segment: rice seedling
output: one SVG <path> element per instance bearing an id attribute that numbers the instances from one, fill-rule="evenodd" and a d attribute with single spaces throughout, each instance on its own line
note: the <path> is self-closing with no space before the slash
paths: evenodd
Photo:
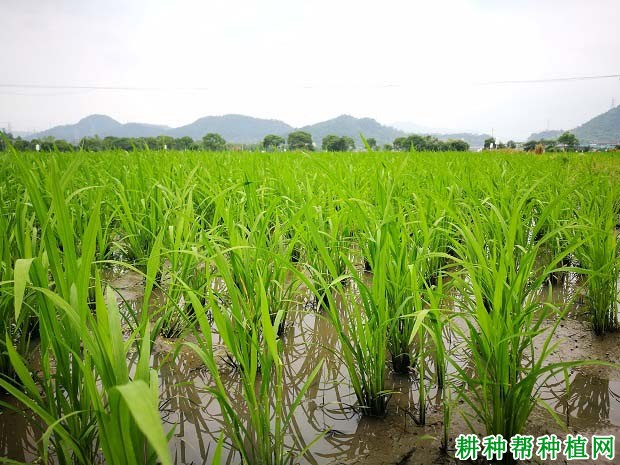
<path id="1" fill-rule="evenodd" d="M 618 330 L 618 280 L 620 276 L 619 242 L 616 228 L 617 218 L 616 213 L 615 196 L 608 181 L 604 181 L 597 185 L 591 186 L 586 192 L 578 194 L 579 198 L 578 207 L 576 212 L 578 224 L 581 228 L 575 231 L 581 240 L 581 245 L 576 251 L 576 256 L 586 275 L 587 302 L 593 329 L 596 335 L 603 335 L 608 332 Z"/>
<path id="2" fill-rule="evenodd" d="M 386 319 L 391 322 L 386 329 L 388 347 L 392 362 L 392 369 L 397 373 L 408 373 L 411 362 L 411 334 L 413 330 L 414 320 L 409 316 L 420 303 L 415 299 L 415 295 L 422 285 L 422 276 L 418 268 L 421 262 L 416 260 L 418 250 L 408 234 L 409 226 L 402 212 L 392 214 L 389 210 L 383 213 L 388 216 L 380 220 L 377 231 L 372 235 L 369 231 L 368 236 L 360 238 L 363 253 L 367 258 L 372 274 L 372 286 L 377 288 L 377 296 L 385 301 Z"/>
<path id="3" fill-rule="evenodd" d="M 98 278 L 96 277 L 98 318 L 92 316 L 88 303 L 89 285 L 95 251 L 99 213 L 96 207 L 79 243 L 79 256 L 65 198 L 62 191 L 63 181 L 53 164 L 47 178 L 51 201 L 49 205 L 33 175 L 22 161 L 17 162 L 31 198 L 36 215 L 43 229 L 42 240 L 47 246 L 44 256 L 16 260 L 15 264 L 14 285 L 15 313 L 17 319 L 21 313 L 24 294 L 29 281 L 37 294 L 36 313 L 40 325 L 41 347 L 41 376 L 31 373 L 7 337 L 6 346 L 11 363 L 17 375 L 19 385 L 6 378 L 0 379 L 0 385 L 37 416 L 49 428 L 42 434 L 42 455 L 46 463 L 50 447 L 58 464 L 97 464 L 100 444 L 111 463 L 154 463 L 157 457 L 165 463 L 171 463 L 160 422 L 153 423 L 153 418 L 157 417 L 157 386 L 144 398 L 153 377 L 148 371 L 150 352 L 149 347 L 148 326 L 142 326 L 142 338 L 148 341 L 142 345 L 142 361 L 135 380 L 130 383 L 126 358 L 129 345 L 125 344 L 120 326 L 120 317 L 112 298 L 108 300 L 109 309 L 104 303 Z M 156 453 L 145 447 L 147 443 L 155 446 Z M 103 385 L 103 396 L 98 385 Z M 55 280 L 50 283 L 49 274 Z"/>
<path id="4" fill-rule="evenodd" d="M 247 320 L 258 321 L 260 316 L 258 312 L 260 299 L 260 289 L 264 286 L 269 303 L 268 307 L 272 312 L 272 323 L 276 321 L 277 309 L 281 309 L 278 332 L 282 331 L 286 321 L 286 316 L 291 305 L 298 283 L 291 271 L 291 256 L 296 240 L 289 238 L 289 228 L 286 218 L 282 219 L 277 204 L 273 202 L 264 208 L 265 199 L 259 199 L 256 192 L 246 185 L 243 191 L 246 203 L 238 210 L 233 204 L 234 200 L 229 200 L 226 208 L 217 209 L 224 213 L 225 239 L 217 233 L 204 238 L 210 243 L 204 244 L 207 251 L 215 253 L 216 258 L 214 262 L 226 287 L 228 297 L 236 301 L 238 308 L 244 309 L 244 316 Z M 224 198 L 217 198 L 216 203 L 225 202 Z"/>
<path id="5" fill-rule="evenodd" d="M 412 353 L 413 344 L 420 346 L 424 338 L 413 339 L 417 320 L 411 316 L 417 314 L 422 309 L 425 287 L 437 278 L 442 264 L 439 259 L 445 260 L 445 249 L 440 242 L 447 241 L 447 236 L 436 224 L 429 224 L 425 205 L 418 205 L 414 211 L 407 213 L 407 208 L 394 197 L 394 182 L 385 176 L 378 179 L 376 188 L 377 198 L 376 212 L 366 212 L 361 208 L 357 209 L 367 226 L 366 233 L 359 236 L 360 247 L 372 273 L 373 287 L 375 280 L 381 281 L 390 323 L 388 329 L 388 346 L 392 362 L 392 368 L 396 373 L 407 374 L 412 364 L 412 356 L 417 359 L 417 354 Z"/>
<path id="6" fill-rule="evenodd" d="M 223 415 L 225 436 L 240 456 L 242 464 L 255 464 L 282 465 L 295 463 L 296 459 L 305 453 L 312 443 L 301 450 L 295 445 L 286 445 L 294 413 L 302 401 L 303 397 L 321 368 L 321 363 L 316 366 L 290 405 L 284 406 L 284 391 L 283 366 L 280 354 L 280 341 L 277 335 L 278 322 L 284 317 L 283 310 L 279 309 L 273 323 L 266 291 L 259 276 L 260 296 L 259 320 L 241 320 L 236 317 L 243 311 L 237 308 L 237 302 L 233 299 L 230 312 L 221 308 L 218 301 L 211 292 L 209 299 L 212 315 L 218 334 L 236 362 L 244 403 L 247 408 L 246 414 L 236 409 L 229 395 L 229 391 L 222 381 L 214 353 L 212 328 L 206 318 L 205 310 L 198 298 L 188 289 L 188 295 L 195 308 L 202 335 L 197 344 L 187 343 L 199 356 L 207 367 L 216 384 L 209 390 L 217 400 Z"/>
<path id="7" fill-rule="evenodd" d="M 87 355 L 84 363 L 86 370 L 86 381 L 97 417 L 98 435 L 106 462 L 127 465 L 138 463 L 171 465 L 171 461 L 166 438 L 158 411 L 158 379 L 157 372 L 149 366 L 151 353 L 151 342 L 149 324 L 142 325 L 139 333 L 133 335 L 139 353 L 134 375 L 130 377 L 130 369 L 127 363 L 128 350 L 132 347 L 124 341 L 121 326 L 121 317 L 113 295 L 110 291 L 104 301 L 98 277 L 96 286 L 97 292 L 96 318 L 91 319 L 92 333 L 83 337 Z M 102 387 L 98 387 L 99 379 Z M 72 309 L 67 307 L 68 313 Z"/>
<path id="8" fill-rule="evenodd" d="M 452 284 L 460 291 L 457 303 L 461 309 L 465 330 L 454 324 L 454 328 L 466 344 L 473 370 L 470 375 L 461 364 L 453 363 L 463 386 L 458 395 L 471 408 L 474 417 L 482 423 L 487 434 L 501 434 L 507 438 L 521 433 L 534 406 L 540 402 L 540 388 L 545 381 L 569 367 L 576 366 L 582 362 L 547 362 L 557 343 L 552 343 L 553 333 L 566 313 L 549 302 L 538 302 L 537 291 L 565 255 L 575 250 L 579 244 L 573 241 L 568 248 L 546 265 L 538 265 L 537 258 L 541 247 L 557 234 L 552 231 L 535 241 L 538 226 L 532 219 L 533 202 L 527 202 L 534 187 L 513 193 L 502 187 L 496 192 L 494 204 L 489 199 L 480 204 L 470 203 L 461 205 L 455 214 L 457 231 L 463 236 L 464 242 L 453 241 L 459 257 L 455 262 L 461 269 L 452 272 Z M 539 336 L 543 339 L 542 348 L 536 349 L 534 339 Z"/>
<path id="9" fill-rule="evenodd" d="M 93 413 L 90 408 L 91 400 L 87 394 L 79 358 L 74 355 L 82 352 L 82 335 L 67 318 L 61 317 L 54 301 L 48 294 L 40 293 L 33 308 L 37 309 L 41 340 L 42 376 L 36 381 L 42 392 L 31 388 L 36 385 L 31 379 L 28 391 L 31 396 L 19 399 L 31 408 L 36 408 L 44 422 L 54 426 L 51 440 L 58 463 L 93 463 L 97 455 L 98 444 Z M 26 288 L 26 280 L 30 280 L 34 286 L 43 289 L 54 288 L 54 295 L 66 301 L 85 304 L 80 307 L 81 321 L 85 321 L 86 315 L 89 311 L 87 304 L 92 260 L 94 253 L 98 214 L 95 210 L 81 242 L 81 253 L 79 257 L 74 233 L 63 193 L 63 179 L 59 176 L 56 166 L 52 164 L 48 175 L 43 178 L 48 184 L 50 199 L 45 198 L 39 182 L 26 164 L 16 158 L 16 163 L 32 202 L 35 214 L 41 227 L 44 252 L 41 256 L 16 261 L 15 269 L 20 271 L 15 276 L 15 314 L 19 319 L 21 296 Z M 26 383 L 26 378 L 20 374 L 20 381 Z M 11 384 L 4 384 L 4 389 L 11 389 Z M 12 363 L 17 364 L 13 356 Z"/>
<path id="10" fill-rule="evenodd" d="M 167 207 L 164 199 L 163 186 L 155 185 L 149 188 L 143 185 L 141 189 L 129 190 L 122 181 L 116 180 L 117 185 L 114 191 L 117 197 L 116 202 L 118 206 L 116 214 L 120 226 L 114 241 L 114 247 L 130 260 L 139 262 L 149 256 L 151 248 L 161 224 L 164 224 Z M 137 180 L 132 180 L 131 186 Z"/>
<path id="11" fill-rule="evenodd" d="M 32 303 L 32 296 L 23 296 L 19 289 L 17 295 L 19 296 L 16 302 L 13 291 L 16 271 L 18 276 L 26 271 L 23 265 L 23 261 L 15 261 L 14 256 L 20 256 L 31 259 L 33 251 L 33 241 L 36 253 L 37 237 L 37 231 L 33 224 L 33 219 L 25 216 L 24 202 L 20 202 L 17 206 L 15 215 L 4 210 L 5 203 L 0 197 L 0 236 L 2 240 L 0 244 L 0 333 L 8 337 L 14 347 L 21 356 L 27 356 L 29 352 L 30 342 L 33 332 L 36 332 L 36 321 L 33 317 L 30 307 Z M 10 378 L 14 377 L 15 373 L 9 358 L 4 339 L 0 341 L 0 375 Z M 15 308 L 22 308 L 21 312 L 16 312 Z M 26 237 L 22 236 L 21 231 L 25 232 Z"/>
<path id="12" fill-rule="evenodd" d="M 166 281 L 165 286 L 166 302 L 158 320 L 157 331 L 165 337 L 174 338 L 181 336 L 187 329 L 193 327 L 195 319 L 191 305 L 183 299 L 184 288 L 189 285 L 197 291 L 206 284 L 206 280 L 201 280 L 200 264 L 196 242 L 200 233 L 194 212 L 192 190 L 187 187 L 180 192 L 180 198 L 176 203 L 184 206 L 182 210 L 167 215 L 169 225 L 166 232 L 162 237 L 162 246 L 167 248 L 162 257 L 167 260 Z M 160 245 L 158 239 L 152 247 L 159 249 Z"/>
<path id="13" fill-rule="evenodd" d="M 448 378 L 448 366 L 450 354 L 446 347 L 447 330 L 449 331 L 451 323 L 451 316 L 442 307 L 442 301 L 445 297 L 443 283 L 443 277 L 439 276 L 436 286 L 431 287 L 427 287 L 425 294 L 427 296 L 428 316 L 424 323 L 424 329 L 429 339 L 432 343 L 432 354 L 435 367 L 435 376 L 437 387 L 441 393 L 442 417 L 443 417 L 441 447 L 442 451 L 447 452 L 449 443 L 451 414 L 451 395 L 453 387 Z"/>
<path id="14" fill-rule="evenodd" d="M 345 259 L 351 254 L 351 237 L 347 230 L 347 220 L 343 211 L 347 206 L 335 205 L 326 206 L 320 203 L 313 203 L 319 199 L 315 199 L 312 193 L 306 204 L 295 217 L 300 219 L 295 226 L 296 235 L 299 239 L 300 247 L 303 251 L 298 261 L 302 264 L 302 268 L 307 269 L 313 282 L 313 288 L 321 290 L 319 294 L 314 296 L 316 301 L 315 309 L 320 311 L 328 307 L 327 290 L 322 284 L 340 279 L 346 281 L 348 272 Z"/>
<path id="15" fill-rule="evenodd" d="M 616 328 L 618 179 L 617 154 L 555 155 L 406 153 L 298 154 L 115 152 L 87 154 L 0 154 L 0 384 L 16 397 L 8 403 L 32 410 L 41 455 L 60 465 L 78 463 L 167 463 L 167 440 L 158 417 L 156 372 L 150 369 L 150 352 L 158 335 L 184 339 L 198 325 L 201 329 L 193 346 L 213 378 L 207 404 L 219 403 L 215 422 L 224 425 L 219 444 L 235 451 L 228 458 L 247 463 L 294 463 L 313 443 L 296 424 L 306 414 L 316 431 L 326 427 L 321 399 L 332 399 L 351 415 L 343 396 L 354 395 L 361 415 L 386 416 L 391 393 L 385 388 L 388 370 L 416 375 L 418 388 L 415 421 L 423 426 L 435 383 L 443 413 L 442 449 L 447 449 L 452 416 L 466 411 L 470 429 L 479 421 L 486 432 L 508 436 L 522 431 L 546 380 L 575 365 L 550 363 L 557 322 L 567 317 L 564 304 L 540 300 L 553 277 L 581 269 L 594 331 L 602 333 Z M 140 307 L 141 282 L 127 291 L 133 302 L 120 310 L 97 276 L 108 266 L 140 272 L 146 282 Z M 306 287 L 315 298 L 318 311 L 292 319 L 287 316 Z M 312 345 L 323 344 L 337 356 L 318 383 L 319 354 L 304 355 Z M 204 444 L 215 445 L 219 431 L 201 428 L 212 421 L 196 406 Z M 40 337 L 41 366 L 29 365 L 31 338 Z M 320 323 L 300 337 L 294 322 L 309 319 Z M 283 355 L 282 340 L 294 334 L 293 349 Z M 214 346 L 224 347 L 229 367 L 223 367 Z M 153 307 L 154 289 L 166 298 L 160 308 Z M 305 397 L 312 397 L 305 414 L 298 406 Z"/>
<path id="16" fill-rule="evenodd" d="M 385 415 L 390 394 L 385 387 L 386 366 L 389 340 L 388 335 L 391 327 L 397 327 L 403 324 L 399 317 L 392 318 L 389 307 L 390 303 L 387 297 L 387 287 L 388 251 L 383 240 L 373 258 L 373 267 L 375 271 L 371 284 L 367 284 L 363 278 L 359 276 L 355 265 L 347 256 L 341 256 L 347 266 L 348 274 L 339 276 L 333 280 L 327 281 L 324 275 L 310 268 L 311 276 L 306 280 L 306 284 L 318 298 L 325 296 L 327 302 L 326 309 L 326 316 L 335 328 L 341 348 L 336 354 L 346 366 L 353 389 L 357 399 L 357 407 L 363 415 L 374 416 L 381 416 Z M 338 269 L 330 254 L 325 236 L 318 230 L 310 228 L 309 232 L 322 261 L 330 272 L 335 274 Z M 351 279 L 360 295 L 354 295 L 344 289 L 342 284 L 345 279 Z M 338 309 L 333 293 L 337 293 L 343 302 L 342 309 Z M 408 338 L 413 338 L 421 322 L 420 318 Z M 374 239 L 382 235 L 379 228 Z M 407 305 L 408 299 L 401 303 L 403 308 Z"/>
<path id="17" fill-rule="evenodd" d="M 8 354 L 17 373 L 23 393 L 15 383 L 0 378 L 0 384 L 22 404 L 30 409 L 48 427 L 42 436 L 42 454 L 44 463 L 48 463 L 48 455 L 50 447 L 59 463 L 95 464 L 99 462 L 99 444 L 107 463 L 124 464 L 172 464 L 158 410 L 157 372 L 149 368 L 150 352 L 149 325 L 144 326 L 138 338 L 134 333 L 135 341 L 140 344 L 138 361 L 134 376 L 130 379 L 127 356 L 132 344 L 127 344 L 123 337 L 120 314 L 113 295 L 109 293 L 105 300 L 97 277 L 97 294 L 96 317 L 87 312 L 85 322 L 76 308 L 43 286 L 35 289 L 47 298 L 64 315 L 75 332 L 79 332 L 84 345 L 83 352 L 70 354 L 78 362 L 84 386 L 81 398 L 97 421 L 79 436 L 66 418 L 81 413 L 77 410 L 62 417 L 59 411 L 51 407 L 50 402 L 62 404 L 61 392 L 50 390 L 50 381 L 33 376 L 9 340 L 7 340 Z M 56 395 L 51 399 L 45 399 L 48 394 Z M 38 389 L 43 386 L 43 393 Z"/>

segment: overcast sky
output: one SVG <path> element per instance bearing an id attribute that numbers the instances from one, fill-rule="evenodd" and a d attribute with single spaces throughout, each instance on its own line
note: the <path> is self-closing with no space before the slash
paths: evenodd
<path id="1" fill-rule="evenodd" d="M 620 73 L 620 0 L 435 0 L 431 1 L 291 0 L 238 1 L 234 0 L 121 1 L 59 0 L 52 1 L 0 0 L 0 45 L 2 49 L 0 84 L 36 85 L 138 87 L 152 90 L 105 90 L 25 89 L 0 87 L 0 128 L 10 121 L 14 130 L 41 130 L 57 124 L 72 123 L 89 114 L 105 113 L 122 122 L 136 121 L 176 126 L 189 123 L 202 116 L 235 113 L 278 119 L 299 126 L 344 114 L 373 117 L 385 124 L 406 121 L 433 128 L 490 132 L 501 138 L 524 138 L 534 131 L 550 128 L 571 128 L 610 108 L 612 97 L 620 104 L 620 79 L 537 84 L 485 85 L 481 82 L 615 74 Z"/>

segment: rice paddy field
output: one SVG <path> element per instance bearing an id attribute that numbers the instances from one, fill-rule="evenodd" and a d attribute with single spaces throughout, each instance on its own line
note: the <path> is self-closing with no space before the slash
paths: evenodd
<path id="1" fill-rule="evenodd" d="M 241 464 L 256 465 L 416 464 L 455 463 L 455 438 L 463 433 L 515 435 L 620 434 L 620 336 L 618 332 L 618 228 L 620 209 L 620 154 L 426 153 L 213 153 L 147 151 L 56 154 L 0 153 L 0 455 L 6 463 L 83 464 Z M 516 461 L 509 453 L 503 463 Z"/>

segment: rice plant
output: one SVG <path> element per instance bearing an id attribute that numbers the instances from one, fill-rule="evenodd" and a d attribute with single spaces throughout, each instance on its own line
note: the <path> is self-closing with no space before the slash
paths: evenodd
<path id="1" fill-rule="evenodd" d="M 44 231 L 42 240 L 46 245 L 46 255 L 16 261 L 14 280 L 15 315 L 19 318 L 26 288 L 31 286 L 37 293 L 38 301 L 35 307 L 40 326 L 42 361 L 41 376 L 32 374 L 15 349 L 10 339 L 6 340 L 7 351 L 18 378 L 17 383 L 1 378 L 0 385 L 37 416 L 49 428 L 42 436 L 42 455 L 45 462 L 51 449 L 58 464 L 89 464 L 98 462 L 101 448 L 111 463 L 155 463 L 157 457 L 165 463 L 170 463 L 161 421 L 153 422 L 157 417 L 157 385 L 148 396 L 143 397 L 154 377 L 147 372 L 150 356 L 148 326 L 143 326 L 141 363 L 134 381 L 130 382 L 126 357 L 129 347 L 123 339 L 119 313 L 112 298 L 106 305 L 103 300 L 100 283 L 97 277 L 97 319 L 91 314 L 88 299 L 93 259 L 95 252 L 99 214 L 96 208 L 80 239 L 78 249 L 63 190 L 63 181 L 53 164 L 47 178 L 50 200 L 46 198 L 33 175 L 23 162 L 18 162 L 26 187 L 32 198 L 35 214 Z M 155 446 L 157 453 L 152 451 L 146 444 Z"/>
<path id="2" fill-rule="evenodd" d="M 314 354 L 302 362 L 312 367 L 310 379 L 301 379 L 296 365 L 315 337 L 345 365 L 342 373 L 330 365 L 329 379 L 349 379 L 358 413 L 369 416 L 391 415 L 386 377 L 390 369 L 416 376 L 419 389 L 416 423 L 424 424 L 434 385 L 443 411 L 442 449 L 447 449 L 453 415 L 468 412 L 469 428 L 481 422 L 486 433 L 509 436 L 522 431 L 538 399 L 544 380 L 580 363 L 551 364 L 552 334 L 567 315 L 564 303 L 555 304 L 540 290 L 567 272 L 581 272 L 594 331 L 602 334 L 616 329 L 618 176 L 617 154 L 565 155 L 410 153 L 279 154 L 117 151 L 100 153 L 0 154 L 0 384 L 15 397 L 2 404 L 33 411 L 42 458 L 60 465 L 79 463 L 168 463 L 167 440 L 158 417 L 157 382 L 149 353 L 159 335 L 191 342 L 213 378 L 210 394 L 221 406 L 223 430 L 218 445 L 230 447 L 243 463 L 294 463 L 310 446 L 295 434 L 294 413 L 309 392 L 314 402 L 325 388 L 343 405 L 343 389 L 317 382 L 319 364 Z M 98 277 L 106 266 L 140 272 L 144 281 L 143 301 L 119 308 Z M 308 290 L 315 298 L 317 313 L 303 315 L 321 324 L 298 340 L 289 313 Z M 41 366 L 30 365 L 32 338 L 40 337 Z M 282 352 L 283 340 L 295 333 L 294 354 Z M 164 305 L 153 308 L 153 289 L 165 296 Z M 209 431 L 206 441 L 215 442 L 218 431 Z M 310 417 L 321 409 L 308 405 Z M 213 345 L 226 347 L 213 353 Z"/>
<path id="3" fill-rule="evenodd" d="M 295 239 L 290 239 L 288 220 L 279 210 L 276 202 L 267 203 L 271 199 L 262 197 L 268 193 L 256 193 L 250 185 L 244 185 L 242 191 L 238 192 L 242 197 L 241 207 L 235 206 L 234 200 L 219 198 L 216 203 L 226 203 L 225 207 L 218 207 L 218 211 L 222 212 L 224 231 L 218 230 L 205 238 L 205 249 L 216 256 L 215 264 L 231 298 L 238 299 L 236 303 L 244 309 L 246 318 L 257 321 L 259 317 L 260 288 L 264 285 L 274 323 L 277 313 L 276 309 L 281 309 L 278 332 L 282 331 L 286 321 L 286 316 L 298 284 L 290 270 L 292 252 L 295 246 Z"/>
<path id="4" fill-rule="evenodd" d="M 507 438 L 521 433 L 535 405 L 540 402 L 540 388 L 545 381 L 566 368 L 579 365 L 580 362 L 550 363 L 548 359 L 558 343 L 552 343 L 553 334 L 566 312 L 547 301 L 539 302 L 536 292 L 565 255 L 575 250 L 579 244 L 575 242 L 546 265 L 538 265 L 537 257 L 542 246 L 556 235 L 552 230 L 537 241 L 537 225 L 531 220 L 533 204 L 527 200 L 533 187 L 517 192 L 510 192 L 504 188 L 498 188 L 493 204 L 490 199 L 480 203 L 464 203 L 455 211 L 456 229 L 463 238 L 463 242 L 453 241 L 460 258 L 455 262 L 460 268 L 452 273 L 452 283 L 459 292 L 458 303 L 465 329 L 453 325 L 467 346 L 473 373 L 458 363 L 453 363 L 463 387 L 459 393 L 461 399 L 471 408 L 474 418 L 483 424 L 486 434 L 501 434 Z M 536 348 L 534 340 L 540 336 L 543 342 L 540 349 Z"/>
<path id="5" fill-rule="evenodd" d="M 340 276 L 333 280 L 328 281 L 323 274 L 316 274 L 307 279 L 306 285 L 318 296 L 325 296 L 327 300 L 326 316 L 335 328 L 341 347 L 336 354 L 346 366 L 353 389 L 357 399 L 357 408 L 363 415 L 374 416 L 381 416 L 385 415 L 390 395 L 385 385 L 386 369 L 390 328 L 398 328 L 404 322 L 406 310 L 399 310 L 399 316 L 392 317 L 389 307 L 391 303 L 387 296 L 387 275 L 389 251 L 384 247 L 379 247 L 373 259 L 373 267 L 376 271 L 370 285 L 360 276 L 354 263 L 347 257 L 342 257 L 347 266 L 348 274 Z M 317 246 L 317 251 L 325 266 L 334 273 L 338 268 L 332 259 L 324 236 L 318 230 L 310 229 L 311 238 Z M 341 283 L 350 278 L 359 294 L 355 295 L 345 289 Z M 339 295 L 343 303 L 341 310 L 335 302 L 334 293 Z M 408 347 L 416 331 L 415 327 L 407 336 Z M 409 298 L 402 302 L 403 309 L 407 305 Z M 421 320 L 416 323 L 419 329 Z"/>
<path id="6" fill-rule="evenodd" d="M 620 276 L 619 242 L 616 227 L 617 222 L 615 196 L 611 190 L 610 182 L 604 181 L 598 185 L 590 186 L 589 190 L 579 194 L 578 209 L 576 213 L 580 227 L 577 233 L 582 242 L 580 247 L 576 250 L 576 256 L 586 275 L 586 298 L 593 329 L 596 335 L 601 335 L 618 329 L 618 280 Z"/>
<path id="7" fill-rule="evenodd" d="M 33 217 L 27 218 L 24 212 L 24 201 L 18 204 L 16 213 L 12 215 L 4 209 L 5 203 L 0 197 L 0 235 L 3 239 L 0 245 L 0 333 L 10 340 L 14 347 L 21 356 L 28 356 L 31 337 L 36 331 L 36 321 L 30 308 L 33 302 L 33 296 L 26 296 L 24 305 L 24 292 L 19 288 L 14 292 L 14 282 L 26 283 L 20 275 L 27 272 L 27 262 L 23 260 L 15 260 L 14 256 L 21 256 L 31 260 L 33 251 L 32 242 L 36 253 L 37 232 L 33 224 Z M 15 372 L 8 356 L 4 338 L 0 343 L 0 375 L 10 378 L 14 378 Z M 16 302 L 14 295 L 19 296 Z M 26 233 L 24 238 L 22 231 Z"/>
<path id="8" fill-rule="evenodd" d="M 440 275 L 435 286 L 427 288 L 425 293 L 428 307 L 428 315 L 424 323 L 424 330 L 432 344 L 432 355 L 435 368 L 435 379 L 437 387 L 441 394 L 442 418 L 443 416 L 441 447 L 442 451 L 447 452 L 449 443 L 452 402 L 451 396 L 453 387 L 448 378 L 448 370 L 450 351 L 447 345 L 448 338 L 446 333 L 450 330 L 452 317 L 443 306 L 444 295 L 443 277 Z M 420 379 L 421 384 L 425 381 Z"/>
<path id="9" fill-rule="evenodd" d="M 214 323 L 220 338 L 236 362 L 245 410 L 241 412 L 230 397 L 229 389 L 223 384 L 213 347 L 212 329 L 206 317 L 205 309 L 197 297 L 188 289 L 188 297 L 194 305 L 201 331 L 197 344 L 187 343 L 195 351 L 205 364 L 213 378 L 215 386 L 208 389 L 218 402 L 224 419 L 224 433 L 233 449 L 239 453 L 241 463 L 248 464 L 285 465 L 294 463 L 307 450 L 298 448 L 294 436 L 290 438 L 290 431 L 294 413 L 302 401 L 306 392 L 321 368 L 321 364 L 317 365 L 303 385 L 290 405 L 284 405 L 284 390 L 283 367 L 280 351 L 280 341 L 277 335 L 278 322 L 284 317 L 283 310 L 279 310 L 273 322 L 265 288 L 259 276 L 260 296 L 259 320 L 239 320 L 240 309 L 236 309 L 237 302 L 233 299 L 231 312 L 222 308 L 212 292 L 208 298 Z M 294 444 L 286 444 L 289 437 Z"/>

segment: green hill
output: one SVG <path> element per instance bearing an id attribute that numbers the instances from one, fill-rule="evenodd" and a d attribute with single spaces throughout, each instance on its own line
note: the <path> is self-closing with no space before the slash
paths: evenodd
<path id="1" fill-rule="evenodd" d="M 581 144 L 599 143 L 597 144 L 620 144 L 620 105 L 602 114 L 595 117 L 583 124 L 569 131 L 577 136 Z M 527 140 L 556 139 L 563 131 L 559 130 L 551 130 L 532 134 Z"/>
<path id="2" fill-rule="evenodd" d="M 620 143 L 620 106 L 618 106 L 598 116 L 572 130 L 572 131 L 582 143 L 594 143 L 613 144 Z"/>
<path id="3" fill-rule="evenodd" d="M 220 116 L 209 116 L 201 118 L 190 124 L 168 131 L 167 135 L 178 137 L 189 136 L 196 140 L 201 139 L 206 133 L 219 133 L 227 142 L 244 143 L 256 143 L 261 141 L 265 135 L 270 134 L 285 136 L 294 130 L 291 126 L 281 121 L 268 119 L 256 118 L 243 115 L 231 114 Z"/>
<path id="4" fill-rule="evenodd" d="M 392 127 L 382 125 L 372 118 L 357 118 L 347 115 L 342 115 L 335 118 L 300 128 L 300 130 L 310 133 L 318 148 L 321 146 L 322 140 L 326 135 L 346 136 L 351 137 L 355 142 L 357 148 L 363 147 L 360 134 L 367 138 L 374 138 L 380 145 L 392 143 L 394 139 L 405 135 L 405 133 Z"/>

